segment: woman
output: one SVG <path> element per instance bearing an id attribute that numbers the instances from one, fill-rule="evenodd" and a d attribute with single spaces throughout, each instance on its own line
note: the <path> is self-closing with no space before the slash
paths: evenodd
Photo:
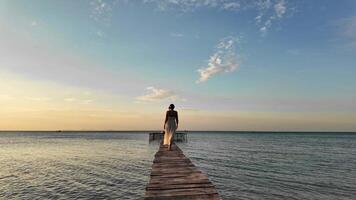
<path id="1" fill-rule="evenodd" d="M 173 137 L 175 132 L 178 127 L 178 115 L 177 111 L 174 110 L 175 107 L 174 104 L 170 104 L 169 109 L 166 113 L 166 115 L 164 125 L 165 134 L 164 137 L 164 145 L 168 145 L 168 150 L 171 150 L 171 146 L 173 141 Z"/>

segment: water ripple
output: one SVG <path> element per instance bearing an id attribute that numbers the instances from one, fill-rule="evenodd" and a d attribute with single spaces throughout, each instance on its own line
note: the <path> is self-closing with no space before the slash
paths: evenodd
<path id="1" fill-rule="evenodd" d="M 207 133 L 201 132 L 189 134 L 189 143 L 179 144 L 183 150 L 201 170 L 205 172 L 216 185 L 222 198 L 234 200 L 277 199 L 355 199 L 356 189 L 356 135 L 348 134 L 298 134 L 262 133 L 258 134 L 236 133 Z M 153 157 L 157 149 L 158 143 L 149 144 L 147 133 L 124 133 L 66 132 L 62 133 L 28 132 L 7 133 L 1 132 L 0 137 L 0 199 L 141 199 L 148 180 Z"/>

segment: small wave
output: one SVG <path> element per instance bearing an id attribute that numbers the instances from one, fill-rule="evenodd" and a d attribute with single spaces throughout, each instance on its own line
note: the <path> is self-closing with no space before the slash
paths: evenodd
<path id="1" fill-rule="evenodd" d="M 15 178 L 18 176 L 14 175 L 10 175 L 6 176 L 0 177 L 0 181 L 1 180 L 9 178 Z"/>

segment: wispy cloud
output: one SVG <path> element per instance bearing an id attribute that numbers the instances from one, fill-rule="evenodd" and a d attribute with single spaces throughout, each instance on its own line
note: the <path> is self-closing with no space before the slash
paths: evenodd
<path id="1" fill-rule="evenodd" d="M 91 99 L 86 99 L 81 102 L 84 104 L 90 104 L 94 101 Z"/>
<path id="2" fill-rule="evenodd" d="M 114 7 L 117 3 L 119 1 L 115 0 L 91 0 L 90 3 L 91 10 L 91 14 L 90 16 L 95 20 L 99 22 L 102 22 L 106 24 L 110 24 L 111 19 Z"/>
<path id="3" fill-rule="evenodd" d="M 28 24 L 32 27 L 34 27 L 38 25 L 38 22 L 35 20 L 32 21 Z"/>
<path id="4" fill-rule="evenodd" d="M 68 97 L 70 98 L 65 98 L 64 101 L 69 102 L 74 102 L 78 100 L 76 98 Z"/>
<path id="5" fill-rule="evenodd" d="M 298 49 L 288 49 L 286 52 L 287 54 L 295 56 L 299 56 L 301 53 L 302 52 Z"/>
<path id="6" fill-rule="evenodd" d="M 287 0 L 256 0 L 252 1 L 238 0 L 200 0 L 202 1 L 196 0 L 144 0 L 145 3 L 155 3 L 160 10 L 178 9 L 185 12 L 189 11 L 193 11 L 202 8 L 213 8 L 232 12 L 236 12 L 250 10 L 248 11 L 254 10 L 257 12 L 257 16 L 255 17 L 256 23 L 259 28 L 259 30 L 264 36 L 268 31 L 274 22 L 282 19 L 286 14 L 288 10 L 287 4 Z"/>
<path id="7" fill-rule="evenodd" d="M 83 91 L 83 95 L 89 96 L 92 95 L 92 92 L 88 91 L 85 91 L 84 93 Z"/>
<path id="8" fill-rule="evenodd" d="M 283 0 L 278 1 L 274 6 L 274 9 L 278 18 L 282 18 L 283 16 L 286 12 L 286 8 L 285 1 Z"/>
<path id="9" fill-rule="evenodd" d="M 348 47 L 349 46 L 355 48 L 356 48 L 356 15 L 350 17 L 341 19 L 337 21 L 336 22 L 337 27 L 340 34 L 349 41 Z"/>
<path id="10" fill-rule="evenodd" d="M 238 2 L 225 2 L 227 3 L 223 3 L 222 8 L 225 10 L 231 10 L 236 11 L 240 9 L 241 8 L 241 4 Z"/>
<path id="11" fill-rule="evenodd" d="M 36 101 L 43 102 L 51 100 L 51 98 L 47 97 L 26 97 L 25 99 L 32 101 Z"/>
<path id="12" fill-rule="evenodd" d="M 282 19 L 287 13 L 287 11 L 291 11 L 288 6 L 289 4 L 288 0 L 250 0 L 252 1 L 244 0 L 138 0 L 145 4 L 151 4 L 155 6 L 158 10 L 163 11 L 174 10 L 184 12 L 191 12 L 206 8 L 211 9 L 216 9 L 221 11 L 234 12 L 251 11 L 256 13 L 255 21 L 257 25 L 260 32 L 265 35 L 272 26 L 274 22 Z M 116 5 L 120 3 L 129 3 L 129 0 L 90 0 L 91 12 L 91 17 L 97 21 L 105 23 L 109 25 Z"/>
<path id="13" fill-rule="evenodd" d="M 99 30 L 96 32 L 96 35 L 100 38 L 104 38 L 105 37 L 105 33 L 103 31 Z"/>
<path id="14" fill-rule="evenodd" d="M 105 26 L 110 26 L 112 18 L 113 13 L 116 5 L 121 1 L 124 1 L 122 0 L 91 0 L 89 1 L 90 7 L 90 17 L 100 24 L 104 25 Z M 104 31 L 100 30 L 97 30 L 95 34 L 98 38 L 103 39 L 106 35 Z"/>
<path id="15" fill-rule="evenodd" d="M 178 97 L 174 91 L 170 90 L 162 89 L 154 87 L 147 87 L 146 90 L 146 94 L 142 96 L 137 97 L 136 100 L 141 101 L 154 101 L 167 100 L 165 99 L 172 100 L 177 100 L 178 98 Z"/>
<path id="16" fill-rule="evenodd" d="M 170 36 L 175 37 L 184 37 L 184 34 L 180 33 L 170 33 Z"/>
<path id="17" fill-rule="evenodd" d="M 65 102 L 71 103 L 86 104 L 90 104 L 95 101 L 92 99 L 85 99 L 72 97 L 68 97 L 63 99 Z"/>
<path id="18" fill-rule="evenodd" d="M 0 94 L 0 100 L 11 100 L 16 99 L 12 96 L 7 94 Z"/>
<path id="19" fill-rule="evenodd" d="M 283 19 L 287 12 L 287 2 L 284 0 L 258 0 L 255 5 L 258 11 L 258 15 L 255 18 L 256 23 L 262 35 L 265 35 L 272 26 L 274 22 Z"/>
<path id="20" fill-rule="evenodd" d="M 198 69 L 198 72 L 200 76 L 198 80 L 197 79 L 197 83 L 201 83 L 206 81 L 213 76 L 217 75 L 217 74 L 233 72 L 234 71 L 238 68 L 239 64 L 238 60 L 238 56 L 236 52 L 236 45 L 238 41 L 238 39 L 233 37 L 228 37 L 223 39 L 222 39 L 219 43 L 216 48 L 216 52 L 211 56 L 210 57 L 207 66 L 202 68 Z"/>
<path id="21" fill-rule="evenodd" d="M 245 2 L 246 1 L 240 0 L 188 0 L 143 0 L 144 3 L 148 3 L 155 4 L 159 10 L 163 10 L 176 9 L 186 12 L 192 11 L 196 10 L 200 8 L 214 8 L 222 10 L 230 10 L 235 11 L 240 9 L 241 8 L 241 4 Z"/>

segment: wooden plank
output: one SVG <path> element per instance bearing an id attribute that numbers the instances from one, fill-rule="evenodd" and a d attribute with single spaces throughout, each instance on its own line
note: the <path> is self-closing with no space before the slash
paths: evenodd
<path id="1" fill-rule="evenodd" d="M 190 167 L 195 166 L 191 163 L 154 163 L 152 166 L 152 168 L 163 168 L 178 167 L 186 167 L 184 166 Z"/>
<path id="2" fill-rule="evenodd" d="M 160 145 L 159 149 L 154 158 L 149 182 L 146 188 L 145 200 L 156 200 L 163 199 L 170 200 L 183 199 L 192 200 L 197 199 L 208 200 L 220 200 L 218 193 L 214 185 L 210 181 L 206 175 L 204 174 L 186 157 L 178 146 L 174 144 L 171 151 L 168 151 L 166 146 Z"/>
<path id="3" fill-rule="evenodd" d="M 185 188 L 181 189 L 176 189 L 158 190 L 150 190 L 146 192 L 146 195 L 149 196 L 169 196 L 192 195 L 196 195 L 213 194 L 217 194 L 217 192 L 215 188 Z"/>
<path id="4" fill-rule="evenodd" d="M 174 175 L 180 176 L 183 175 L 185 181 L 186 180 L 200 180 L 200 179 L 204 180 L 209 178 L 207 177 L 200 172 L 196 172 L 192 173 L 183 173 L 165 174 L 151 174 L 151 180 L 149 181 L 155 181 L 157 180 L 162 181 L 160 180 L 166 177 L 173 177 L 169 180 L 172 181 L 177 181 L 180 179 L 173 179 Z M 164 180 L 166 180 L 165 178 Z"/>
<path id="5" fill-rule="evenodd" d="M 204 188 L 209 187 L 214 188 L 215 186 L 211 183 L 201 183 L 199 184 L 176 184 L 172 185 L 162 184 L 153 184 L 147 187 L 146 189 L 155 190 L 174 189 L 193 188 Z"/>
<path id="6" fill-rule="evenodd" d="M 182 176 L 186 177 L 192 174 L 195 174 L 202 173 L 198 170 L 193 170 L 195 171 L 189 170 L 185 171 L 182 171 L 174 173 L 168 172 L 163 172 L 163 173 L 159 171 L 157 171 L 153 173 L 151 173 L 151 178 L 155 178 L 155 177 L 159 178 L 166 177 L 171 177 Z"/>
<path id="7" fill-rule="evenodd" d="M 159 184 L 164 183 L 168 185 L 186 184 L 195 184 L 212 183 L 208 180 L 210 179 L 187 179 L 189 180 L 182 178 L 173 178 L 177 180 L 170 180 L 170 178 L 165 178 L 167 179 L 162 179 L 155 181 L 150 181 L 149 184 Z"/>
<path id="8" fill-rule="evenodd" d="M 192 181 L 196 181 L 196 182 L 201 180 L 203 181 L 208 180 L 208 177 L 205 176 L 200 173 L 199 175 L 193 174 L 195 175 L 186 175 L 182 178 L 171 178 L 167 180 L 168 179 L 163 177 L 165 176 L 151 176 L 149 183 L 154 182 L 165 181 L 165 183 L 174 182 L 189 181 L 194 182 Z"/>
<path id="9" fill-rule="evenodd" d="M 166 196 L 158 197 L 160 196 L 150 197 L 145 197 L 145 200 L 188 200 L 220 200 L 220 199 L 218 194 L 209 194 L 207 195 L 192 195 L 186 196 L 182 195 L 180 196 L 172 196 L 168 197 Z"/>
<path id="10" fill-rule="evenodd" d="M 199 172 L 201 171 L 194 167 L 183 167 L 167 168 L 159 168 L 155 167 L 157 168 L 152 168 L 151 173 L 151 174 L 154 173 L 174 173 L 187 172 L 191 172 L 191 173 L 195 172 Z"/>

